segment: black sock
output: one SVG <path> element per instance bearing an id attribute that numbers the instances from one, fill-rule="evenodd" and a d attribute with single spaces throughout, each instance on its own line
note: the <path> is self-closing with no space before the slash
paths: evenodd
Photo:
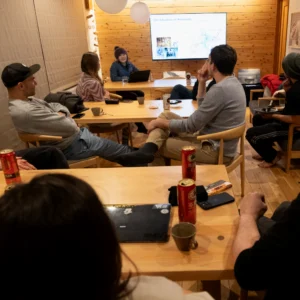
<path id="1" fill-rule="evenodd" d="M 154 159 L 154 155 L 158 150 L 158 146 L 153 143 L 149 142 L 147 143 L 146 143 L 140 148 L 136 151 L 134 151 L 130 153 L 119 156 L 117 162 L 124 166 L 136 166 L 145 165 L 152 162 Z"/>
<path id="2" fill-rule="evenodd" d="M 145 152 L 143 153 L 155 154 L 158 150 L 158 146 L 154 143 L 150 142 L 146 142 L 138 151 Z"/>
<path id="3" fill-rule="evenodd" d="M 137 132 L 142 133 L 143 133 L 147 134 L 148 132 L 148 131 L 144 125 L 143 123 L 139 122 L 137 123 L 135 123 L 137 127 L 138 127 Z"/>

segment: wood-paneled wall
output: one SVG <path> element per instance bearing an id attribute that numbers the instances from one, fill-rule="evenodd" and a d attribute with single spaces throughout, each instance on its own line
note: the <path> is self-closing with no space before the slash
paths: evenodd
<path id="1" fill-rule="evenodd" d="M 174 13 L 222 12 L 227 12 L 227 43 L 234 47 L 237 51 L 238 55 L 238 61 L 235 72 L 240 68 L 261 68 L 261 75 L 273 73 L 277 5 L 277 0 L 179 0 L 149 1 L 145 0 L 153 14 Z M 152 61 L 151 51 L 150 24 L 141 25 L 134 23 L 130 16 L 130 6 L 137 1 L 129 0 L 126 9 L 116 15 L 112 15 L 105 13 L 95 5 L 98 36 L 103 75 L 105 77 L 109 76 L 109 71 L 111 64 L 114 60 L 114 46 L 119 46 L 127 49 L 131 60 L 139 69 L 151 69 L 154 78 L 162 78 L 162 71 L 177 70 L 183 70 L 195 73 L 203 63 L 203 61 L 195 60 L 169 61 Z"/>

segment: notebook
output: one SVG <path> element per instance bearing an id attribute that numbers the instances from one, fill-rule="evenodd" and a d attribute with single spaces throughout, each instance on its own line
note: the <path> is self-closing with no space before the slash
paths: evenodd
<path id="1" fill-rule="evenodd" d="M 167 242 L 169 239 L 169 227 L 171 211 L 171 205 L 169 204 L 158 204 L 136 205 L 110 205 L 106 206 L 107 211 L 114 225 L 120 242 Z"/>

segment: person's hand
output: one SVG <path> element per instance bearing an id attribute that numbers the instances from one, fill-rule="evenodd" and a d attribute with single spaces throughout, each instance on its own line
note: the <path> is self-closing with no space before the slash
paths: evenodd
<path id="1" fill-rule="evenodd" d="M 264 119 L 272 119 L 273 118 L 273 114 L 261 114 L 261 117 Z"/>
<path id="2" fill-rule="evenodd" d="M 158 118 L 155 120 L 150 121 L 150 122 L 147 127 L 148 131 L 148 133 L 149 133 L 155 129 L 157 128 L 166 129 L 169 127 L 169 121 L 165 119 L 159 118 Z"/>
<path id="3" fill-rule="evenodd" d="M 57 113 L 62 116 L 66 117 L 66 114 L 60 111 Z"/>
<path id="4" fill-rule="evenodd" d="M 256 192 L 252 193 L 250 193 L 244 197 L 241 201 L 240 206 L 240 216 L 247 215 L 252 217 L 256 219 L 261 216 L 265 213 L 267 209 L 267 205 L 265 203 L 264 195 Z"/>
<path id="5" fill-rule="evenodd" d="M 291 78 L 288 78 L 282 82 L 283 88 L 285 91 L 286 92 L 291 88 L 292 84 L 291 80 L 289 79 Z"/>
<path id="6" fill-rule="evenodd" d="M 157 119 L 155 120 L 150 121 L 147 127 L 148 131 L 148 133 L 149 133 L 155 129 L 158 128 L 157 125 Z"/>
<path id="7" fill-rule="evenodd" d="M 110 99 L 110 95 L 109 91 L 105 91 L 104 98 L 106 99 Z"/>
<path id="8" fill-rule="evenodd" d="M 205 63 L 199 71 L 198 70 L 197 78 L 199 82 L 205 82 L 209 79 L 208 62 L 206 61 Z"/>
<path id="9" fill-rule="evenodd" d="M 20 170 L 36 170 L 36 168 L 27 161 L 21 158 L 22 157 L 17 157 L 17 163 Z"/>

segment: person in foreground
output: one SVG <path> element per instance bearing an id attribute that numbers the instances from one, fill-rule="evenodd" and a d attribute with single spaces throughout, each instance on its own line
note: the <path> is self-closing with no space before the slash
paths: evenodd
<path id="1" fill-rule="evenodd" d="M 1 294 L 3 299 L 20 299 L 24 300 L 51 299 L 62 299 L 115 300 L 119 299 L 162 300 L 189 300 L 196 299 L 209 300 L 213 299 L 206 293 L 201 293 L 185 295 L 183 290 L 177 284 L 162 277 L 133 276 L 130 274 L 122 277 L 122 260 L 127 259 L 134 265 L 122 250 L 118 242 L 115 230 L 96 193 L 87 183 L 75 177 L 64 174 L 49 174 L 32 179 L 30 183 L 18 185 L 4 194 L 0 200 L 0 254 L 2 258 L 0 262 Z"/>
<path id="2" fill-rule="evenodd" d="M 62 141 L 54 142 L 44 142 L 43 145 L 49 145 L 54 146 L 62 150 L 67 160 L 75 160 L 88 158 L 92 156 L 98 156 L 111 161 L 119 163 L 118 157 L 122 154 L 129 153 L 135 150 L 131 147 L 119 144 L 107 139 L 95 136 L 85 127 L 79 128 L 76 123 L 71 117 L 69 110 L 64 106 L 58 103 L 48 103 L 42 100 L 33 97 L 35 94 L 36 81 L 33 75 L 40 69 L 40 65 L 36 64 L 30 67 L 28 67 L 20 63 L 14 63 L 5 67 L 2 73 L 2 81 L 8 90 L 9 104 L 9 110 L 12 120 L 17 131 L 27 133 L 57 136 L 62 136 Z M 123 165 L 142 165 L 151 161 L 151 157 L 141 153 L 137 155 L 137 159 L 127 164 L 126 160 L 122 159 Z"/>
<path id="3" fill-rule="evenodd" d="M 197 98 L 198 98 L 198 108 L 188 119 L 183 119 L 179 116 L 170 112 L 165 112 L 160 115 L 158 119 L 151 121 L 147 127 L 150 133 L 146 143 L 135 153 L 131 153 L 121 156 L 120 159 L 128 160 L 130 156 L 134 161 L 135 155 L 141 152 L 153 155 L 153 159 L 156 152 L 160 149 L 160 153 L 163 157 L 177 160 L 181 160 L 181 150 L 183 146 L 192 146 L 196 147 L 196 162 L 210 164 L 216 164 L 218 160 L 218 155 L 219 141 L 210 140 L 202 143 L 197 140 L 197 135 L 214 133 L 224 131 L 242 125 L 245 121 L 246 100 L 244 91 L 239 81 L 232 75 L 237 59 L 236 51 L 230 45 L 221 45 L 213 48 L 207 61 L 202 68 L 198 76 L 199 85 Z M 236 154 L 238 139 L 224 142 L 224 163 L 229 164 Z M 206 82 L 209 77 L 213 77 L 217 81 L 206 94 Z M 178 135 L 174 137 L 169 137 L 170 132 Z"/>
<path id="4" fill-rule="evenodd" d="M 53 169 L 68 169 L 69 167 L 68 163 L 64 155 L 61 150 L 54 147 L 39 147 L 35 148 L 31 148 L 20 150 L 15 151 L 17 159 L 17 163 L 20 170 Z M 2 166 L 0 161 L 0 170 L 2 170 Z"/>
<path id="5" fill-rule="evenodd" d="M 247 130 L 246 137 L 253 148 L 258 154 L 253 156 L 254 159 L 263 161 L 257 165 L 263 168 L 269 168 L 276 164 L 281 158 L 281 154 L 273 148 L 274 142 L 287 140 L 288 136 L 289 124 L 294 123 L 300 125 L 300 53 L 290 53 L 283 59 L 282 66 L 287 78 L 283 83 L 286 97 L 286 103 L 284 108 L 280 113 L 268 114 L 256 114 L 253 118 L 253 127 Z M 294 137 L 296 139 L 300 137 L 300 132 L 295 130 Z"/>
<path id="6" fill-rule="evenodd" d="M 297 271 L 300 267 L 299 251 L 300 217 L 300 193 L 293 202 L 283 202 L 275 211 L 271 219 L 262 216 L 267 209 L 267 207 L 264 201 L 264 196 L 258 193 L 252 193 L 243 198 L 240 205 L 240 219 L 237 234 L 234 241 L 232 251 L 235 262 L 235 276 L 239 284 L 243 289 L 259 291 L 266 290 L 265 299 L 299 299 L 298 280 Z"/>

